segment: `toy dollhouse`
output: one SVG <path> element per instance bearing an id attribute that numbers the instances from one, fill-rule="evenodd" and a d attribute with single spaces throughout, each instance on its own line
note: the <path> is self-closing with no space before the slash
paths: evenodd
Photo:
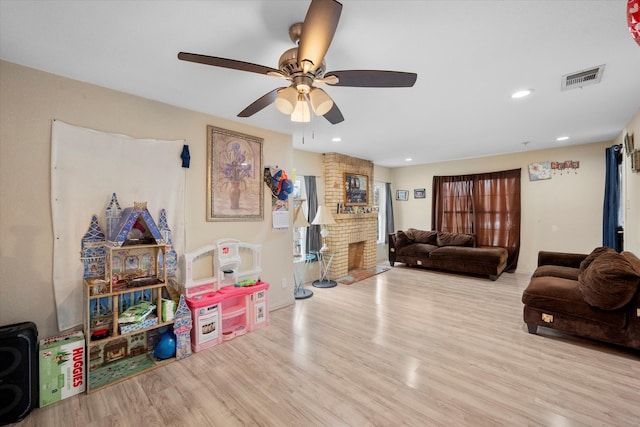
<path id="1" fill-rule="evenodd" d="M 115 192 L 106 210 L 106 235 L 101 229 L 97 216 L 93 216 L 89 227 L 82 240 L 81 259 L 84 265 L 85 299 L 85 335 L 89 357 L 89 367 L 87 375 L 87 391 L 91 392 L 176 359 L 159 360 L 153 357 L 153 348 L 156 342 L 159 328 L 167 328 L 174 325 L 173 319 L 162 318 L 161 313 L 163 292 L 170 276 L 175 274 L 177 258 L 171 244 L 171 232 L 167 224 L 165 210 L 161 211 L 159 227 L 155 222 L 145 203 L 134 202 L 134 206 L 121 209 Z M 184 308 L 180 313 L 181 333 L 188 333 L 189 325 L 184 319 Z M 128 318 L 131 313 L 135 313 L 135 319 Z"/>

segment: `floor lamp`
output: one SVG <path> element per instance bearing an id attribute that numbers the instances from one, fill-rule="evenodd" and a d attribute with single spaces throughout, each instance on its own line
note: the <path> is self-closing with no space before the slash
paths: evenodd
<path id="1" fill-rule="evenodd" d="M 301 229 L 308 227 L 310 225 L 303 213 L 300 205 L 296 209 L 294 213 L 294 221 L 293 225 L 294 229 L 295 248 L 294 257 L 294 272 L 295 276 L 294 295 L 294 299 L 305 299 L 311 297 L 314 293 L 310 290 L 304 288 L 304 281 L 307 263 L 309 262 L 312 255 L 303 255 L 300 250 Z M 300 263 L 302 263 L 302 268 L 300 268 Z"/>
<path id="2" fill-rule="evenodd" d="M 319 288 L 328 288 L 337 286 L 337 282 L 329 279 L 328 274 L 333 258 L 333 253 L 330 252 L 327 243 L 327 239 L 329 232 L 326 226 L 335 224 L 336 223 L 329 209 L 325 206 L 320 206 L 312 223 L 314 225 L 321 225 L 322 246 L 318 255 L 318 260 L 320 264 L 321 278 L 313 282 L 312 285 Z"/>

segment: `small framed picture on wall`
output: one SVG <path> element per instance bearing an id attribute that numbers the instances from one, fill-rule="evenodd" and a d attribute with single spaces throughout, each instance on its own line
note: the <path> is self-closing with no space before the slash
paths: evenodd
<path id="1" fill-rule="evenodd" d="M 422 189 L 414 189 L 414 199 L 424 199 L 426 196 L 426 192 L 425 188 L 420 188 Z"/>
<path id="2" fill-rule="evenodd" d="M 396 200 L 401 201 L 407 201 L 409 197 L 409 191 L 407 190 L 397 190 L 396 193 Z"/>

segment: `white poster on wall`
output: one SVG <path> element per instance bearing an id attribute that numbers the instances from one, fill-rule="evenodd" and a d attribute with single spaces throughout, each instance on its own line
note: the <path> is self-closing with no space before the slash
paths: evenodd
<path id="1" fill-rule="evenodd" d="M 154 220 L 158 222 L 161 209 L 165 209 L 174 248 L 179 255 L 184 252 L 184 213 L 186 174 L 187 169 L 182 168 L 181 153 L 185 140 L 136 139 L 125 135 L 108 133 L 74 126 L 54 119 L 52 127 L 51 180 L 51 200 L 54 240 L 53 263 L 53 283 L 58 323 L 58 327 L 61 331 L 83 324 L 83 264 L 80 257 L 82 239 L 91 223 L 92 216 L 97 215 L 101 229 L 106 232 L 105 211 L 114 192 L 122 208 L 133 206 L 134 202 L 147 202 L 147 207 Z"/>

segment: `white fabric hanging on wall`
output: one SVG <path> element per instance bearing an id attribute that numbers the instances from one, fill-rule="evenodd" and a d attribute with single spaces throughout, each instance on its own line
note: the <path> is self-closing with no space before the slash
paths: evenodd
<path id="1" fill-rule="evenodd" d="M 179 255 L 184 252 L 184 202 L 186 174 L 180 156 L 185 140 L 136 139 L 128 136 L 101 132 L 54 120 L 52 127 L 51 184 L 51 200 L 54 240 L 53 265 L 53 283 L 59 330 L 64 330 L 83 324 L 83 265 L 80 259 L 82 239 L 90 225 L 92 216 L 96 215 L 102 231 L 106 234 L 105 211 L 114 192 L 122 208 L 133 206 L 134 202 L 147 202 L 147 208 L 158 224 L 161 209 L 165 208 L 174 248 Z"/>

